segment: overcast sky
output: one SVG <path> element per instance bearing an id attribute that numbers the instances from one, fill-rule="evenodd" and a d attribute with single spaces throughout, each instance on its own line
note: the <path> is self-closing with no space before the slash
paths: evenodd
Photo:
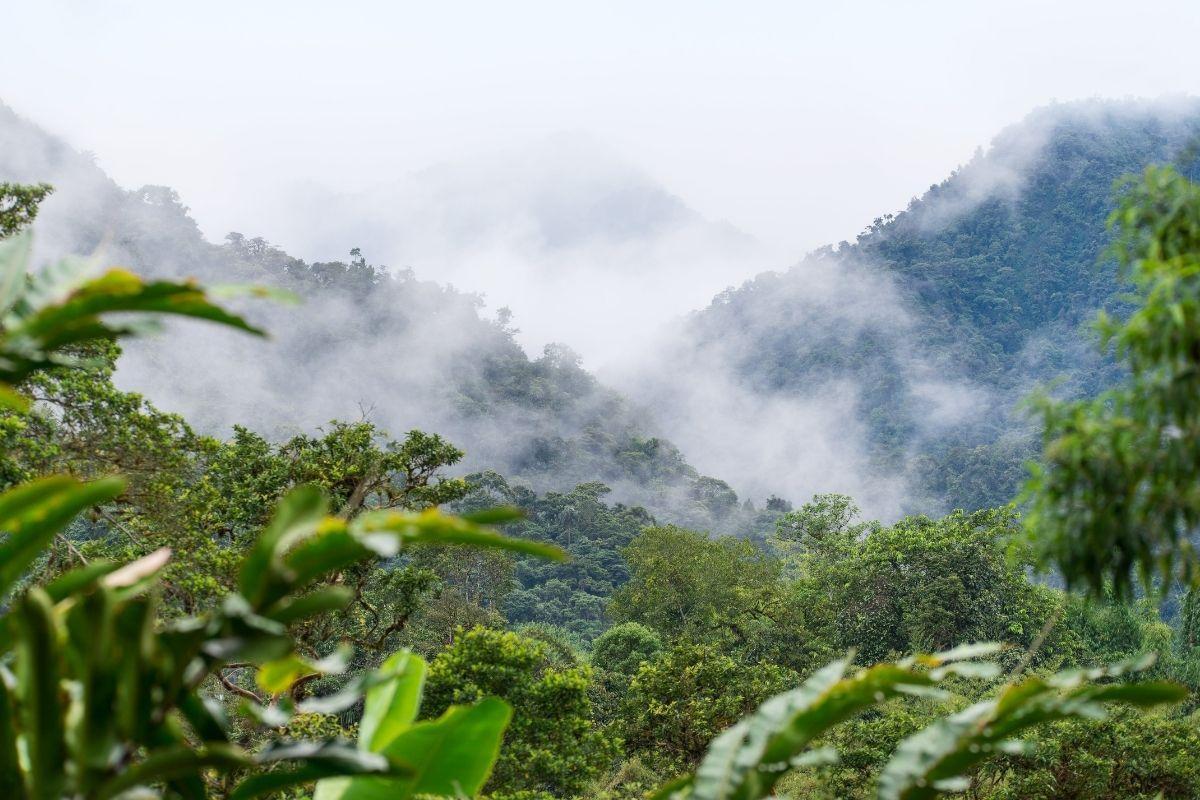
<path id="1" fill-rule="evenodd" d="M 586 131 L 639 165 L 696 209 L 794 253 L 854 235 L 871 217 L 899 207 L 1033 107 L 1055 100 L 1194 92 L 1200 71 L 1199 2 L 793 2 L 421 2 L 95 2 L 82 0 L 5 2 L 5 45 L 0 50 L 0 99 L 81 148 L 96 152 L 101 164 L 124 185 L 169 184 L 180 191 L 210 237 L 234 229 L 255 234 L 256 200 L 264 190 L 298 178 L 354 190 L 432 164 L 533 141 L 558 131 Z"/>

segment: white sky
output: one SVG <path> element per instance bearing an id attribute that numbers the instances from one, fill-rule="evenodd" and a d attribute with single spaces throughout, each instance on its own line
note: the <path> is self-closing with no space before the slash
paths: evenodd
<path id="1" fill-rule="evenodd" d="M 284 181 L 304 178 L 346 189 L 357 188 L 439 162 L 537 140 L 560 130 L 586 131 L 624 154 L 697 209 L 795 253 L 852 235 L 881 212 L 897 209 L 1030 109 L 1051 100 L 1196 92 L 1200 74 L 1200 3 L 1194 2 L 813 2 L 473 2 L 219 2 L 93 2 L 89 0 L 3 0 L 4 45 L 0 50 L 0 99 L 78 147 L 96 152 L 102 165 L 125 186 L 160 183 L 177 187 L 210 237 L 232 229 L 254 234 L 257 193 Z"/>

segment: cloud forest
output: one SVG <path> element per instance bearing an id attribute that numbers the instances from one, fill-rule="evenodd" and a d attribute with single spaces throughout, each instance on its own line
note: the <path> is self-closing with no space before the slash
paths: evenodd
<path id="1" fill-rule="evenodd" d="M 833 210 L 795 224 L 822 237 L 799 249 L 751 203 L 714 203 L 698 163 L 626 128 L 572 124 L 565 95 L 523 118 L 533 135 L 503 138 L 518 112 L 498 112 L 489 139 L 467 137 L 449 111 L 487 98 L 450 92 L 454 74 L 362 74 L 367 88 L 428 82 L 413 109 L 382 91 L 357 119 L 338 105 L 362 67 L 387 63 L 364 30 L 362 64 L 336 65 L 312 90 L 314 118 L 339 114 L 378 173 L 363 181 L 353 148 L 328 147 L 346 180 L 293 165 L 287 129 L 276 131 L 277 161 L 235 92 L 192 139 L 129 119 L 123 133 L 66 97 L 42 105 L 32 75 L 0 81 L 0 797 L 18 800 L 390 800 L 475 797 L 496 800 L 924 800 L 1183 800 L 1200 796 L 1200 99 L 1154 92 L 1022 96 L 1023 110 L 973 140 L 974 106 L 962 110 L 962 157 L 875 202 L 831 171 L 785 191 L 868 211 L 847 239 Z M 491 53 L 497 97 L 550 91 L 555 64 L 574 77 L 594 43 L 569 25 L 590 13 L 513 10 L 550 27 L 474 53 L 461 69 L 482 80 Z M 731 65 L 777 45 L 762 27 L 705 71 L 687 59 L 673 73 L 620 28 L 631 63 L 594 62 L 615 87 L 675 74 L 681 96 L 699 98 Z M 388 135 L 355 138 L 414 109 L 430 114 L 420 169 L 398 169 Z M 95 80 L 115 118 L 158 85 L 150 38 L 119 57 L 140 75 L 128 85 Z M 159 12 L 122 10 L 127 35 L 209 35 L 210 14 L 178 28 Z M 725 33 L 700 9 L 683 35 L 700 49 L 734 41 L 747 22 L 730 6 Z M 179 104 L 198 103 L 184 49 L 158 65 L 181 82 Z M 282 99 L 302 80 L 263 60 L 237 75 L 276 82 Z M 304 8 L 288 28 L 304 42 L 338 38 Z M 412 23 L 453 49 L 458 23 L 434 13 Z M 79 9 L 28 19 L 82 37 Z M 667 102 L 636 119 L 668 130 L 688 117 Z M 771 152 L 779 161 L 825 140 L 813 130 Z M 232 179 L 226 146 L 262 162 Z M 229 41 L 267 30 L 251 10 Z M 604 91 L 577 81 L 580 101 L 609 102 Z M 354 62 L 355 52 L 331 51 L 306 57 Z M 59 68 L 28 63 L 52 87 Z"/>

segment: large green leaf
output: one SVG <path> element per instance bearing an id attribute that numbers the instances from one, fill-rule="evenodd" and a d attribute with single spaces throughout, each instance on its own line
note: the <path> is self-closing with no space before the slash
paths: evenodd
<path id="1" fill-rule="evenodd" d="M 125 483 L 120 479 L 112 478 L 86 483 L 64 476 L 55 476 L 20 485 L 0 495 L 0 529 L 5 535 L 0 544 L 0 600 L 6 595 L 56 535 L 62 531 L 78 513 L 89 507 L 113 499 L 123 491 Z"/>
<path id="2" fill-rule="evenodd" d="M 260 335 L 264 333 L 239 317 L 209 302 L 204 289 L 194 282 L 145 281 L 127 270 L 115 268 L 82 284 L 61 302 L 41 308 L 24 320 L 14 333 L 51 340 L 62 339 L 75 326 L 88 324 L 103 314 L 136 312 L 170 314 L 208 320 Z M 124 330 L 116 325 L 113 330 Z"/>
<path id="3" fill-rule="evenodd" d="M 79 684 L 80 694 L 69 737 L 76 759 L 78 773 L 75 779 L 83 792 L 88 792 L 109 769 L 119 748 L 115 717 L 113 711 L 117 698 L 119 679 L 118 669 L 120 642 L 116 639 L 114 598 L 112 590 L 101 588 L 79 597 L 66 613 L 67 651 L 73 662 L 73 676 Z"/>
<path id="4" fill-rule="evenodd" d="M 0 796 L 14 800 L 24 800 L 28 797 L 18 759 L 17 732 L 17 719 L 9 686 L 15 680 L 7 670 L 0 666 Z"/>
<path id="5" fill-rule="evenodd" d="M 559 548 L 548 544 L 507 536 L 465 518 L 448 515 L 435 508 L 419 512 L 406 512 L 387 510 L 368 512 L 353 520 L 352 529 L 361 536 L 368 546 L 374 546 L 382 556 L 392 555 L 399 547 L 410 544 L 439 545 L 464 545 L 517 552 L 555 560 L 565 560 L 566 554 Z M 501 519 L 508 521 L 512 517 L 505 513 Z"/>
<path id="6" fill-rule="evenodd" d="M 49 599 L 41 589 L 33 588 L 21 599 L 16 614 L 21 636 L 18 641 L 18 690 L 23 712 L 23 728 L 28 754 L 28 768 L 30 795 L 35 800 L 56 800 L 63 796 L 66 785 L 66 766 L 67 754 L 63 708 L 60 702 L 61 665 L 58 628 Z"/>
<path id="7" fill-rule="evenodd" d="M 960 648 L 933 656 L 918 656 L 893 664 L 879 664 L 845 677 L 853 656 L 836 661 L 817 671 L 798 688 L 769 699 L 759 709 L 714 739 L 693 776 L 661 788 L 653 797 L 661 799 L 686 797 L 695 800 L 755 800 L 769 795 L 778 781 L 790 770 L 830 759 L 830 751 L 809 749 L 815 739 L 836 725 L 874 705 L 901 694 L 928 695 L 937 691 L 933 686 L 946 675 L 979 672 L 982 665 L 964 669 L 962 661 L 996 652 L 1000 646 L 985 644 Z M 994 667 L 982 669 L 987 674 L 992 674 Z"/>
<path id="8" fill-rule="evenodd" d="M 381 752 L 398 736 L 410 727 L 416 718 L 420 705 L 426 670 L 425 661 L 418 656 L 406 650 L 391 655 L 378 670 L 381 674 L 389 676 L 389 679 L 370 687 L 366 693 L 364 712 L 359 727 L 359 747 L 372 752 Z"/>
<path id="9" fill-rule="evenodd" d="M 292 624 L 328 612 L 342 609 L 352 601 L 354 596 L 353 591 L 343 586 L 325 586 L 298 597 L 282 599 L 263 611 L 263 615 L 283 624 Z"/>
<path id="10" fill-rule="evenodd" d="M 1031 728 L 1066 718 L 1103 718 L 1105 704 L 1118 703 L 1146 707 L 1182 701 L 1188 694 L 1183 686 L 1163 682 L 1091 684 L 1091 680 L 1114 679 L 1149 665 L 1149 659 L 1093 670 L 1061 673 L 1048 679 L 1033 677 L 1005 687 L 997 697 L 971 706 L 928 727 L 903 741 L 880 775 L 878 791 L 879 800 L 927 800 L 947 791 L 961 791 L 969 786 L 969 772 L 981 762 L 1000 753 L 1023 753 L 1028 746 L 1016 737 Z"/>
<path id="11" fill-rule="evenodd" d="M 512 712 L 507 703 L 496 698 L 486 698 L 475 705 L 452 707 L 439 719 L 414 725 L 393 739 L 383 754 L 409 766 L 415 771 L 412 777 L 393 779 L 367 777 L 327 779 L 318 783 L 313 800 L 402 800 L 418 795 L 449 797 L 474 796 L 480 791 L 490 775 Z"/>
<path id="12" fill-rule="evenodd" d="M 280 501 L 269 525 L 259 536 L 244 560 L 239 576 L 239 591 L 254 607 L 262 604 L 271 587 L 272 581 L 284 575 L 283 557 L 287 550 L 298 541 L 315 533 L 328 510 L 327 500 L 316 486 L 306 485 L 295 488 Z"/>
<path id="13" fill-rule="evenodd" d="M 147 315 L 176 315 L 208 320 L 259 335 L 262 331 L 210 301 L 204 289 L 194 282 L 146 281 L 123 269 L 111 269 L 96 278 L 88 279 L 94 265 L 85 259 L 67 258 L 30 276 L 25 274 L 28 251 L 28 238 L 0 248 L 0 307 L 3 311 L 3 334 L 0 338 L 0 402 L 13 409 L 28 406 L 11 387 L 39 370 L 65 363 L 74 363 L 65 348 L 141 333 L 150 328 Z M 109 321 L 112 314 L 122 315 L 118 321 Z"/>

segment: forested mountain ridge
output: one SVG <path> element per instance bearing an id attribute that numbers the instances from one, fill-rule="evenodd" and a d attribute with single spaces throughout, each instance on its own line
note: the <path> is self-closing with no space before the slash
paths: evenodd
<path id="1" fill-rule="evenodd" d="M 688 365 L 676 372 L 726 373 L 756 396 L 808 401 L 836 395 L 850 409 L 840 433 L 850 439 L 856 425 L 862 428 L 863 465 L 881 479 L 904 476 L 903 503 L 897 511 L 988 507 L 1008 500 L 1024 474 L 1022 463 L 1033 455 L 1034 432 L 1015 407 L 1036 386 L 1058 379 L 1059 392 L 1093 391 L 1113 380 L 1113 367 L 1098 352 L 1086 323 L 1099 308 L 1118 304 L 1117 270 L 1102 259 L 1110 239 L 1105 223 L 1113 204 L 1113 182 L 1150 164 L 1177 159 L 1200 133 L 1200 105 L 1194 102 L 1148 103 L 1094 101 L 1043 108 L 999 135 L 991 147 L 897 214 L 878 218 L 855 241 L 817 251 L 787 272 L 765 274 L 723 294 L 684 324 L 668 358 Z M 689 417 L 664 428 L 689 454 L 697 452 L 681 429 L 697 423 Z M 650 402 L 659 406 L 685 389 L 660 386 Z"/>
<path id="2" fill-rule="evenodd" d="M 162 412 L 111 382 L 129 313 L 174 311 L 262 335 L 194 282 L 146 281 L 118 268 L 90 280 L 75 258 L 30 274 L 27 226 L 49 186 L 0 185 L 0 248 L 8 296 L 0 340 L 0 504 L 5 643 L 14 656 L 0 686 L 0 782 L 27 796 L 111 798 L 137 785 L 182 797 L 484 796 L 496 800 L 644 800 L 647 796 L 723 800 L 767 798 L 918 800 L 966 791 L 981 799 L 1200 797 L 1195 700 L 1200 664 L 1200 603 L 1192 590 L 1178 613 L 1161 616 L 1151 596 L 1133 598 L 1134 567 L 1189 586 L 1200 567 L 1184 532 L 1196 526 L 1200 415 L 1200 186 L 1165 167 L 1148 171 L 1120 202 L 1119 257 L 1132 287 L 1130 319 L 1109 325 L 1128 373 L 1103 397 L 1040 407 L 1049 436 L 1025 513 L 1010 507 L 874 522 L 843 494 L 820 494 L 798 508 L 775 496 L 760 516 L 723 483 L 661 460 L 652 439 L 649 465 L 603 447 L 587 451 L 662 499 L 679 490 L 689 504 L 673 511 L 746 526 L 752 537 L 688 530 L 616 501 L 599 481 L 541 494 L 494 471 L 457 476 L 464 451 L 440 436 L 415 430 L 394 440 L 372 422 L 335 422 L 290 436 L 237 426 L 227 441 L 196 434 L 183 417 Z M 282 329 L 283 359 L 253 364 L 230 343 L 193 331 L 177 367 L 161 349 L 133 349 L 133 364 L 210 393 L 191 400 L 199 409 L 236 399 L 235 410 L 260 420 L 323 412 L 354 390 L 405 392 L 388 400 L 456 425 L 464 448 L 512 446 L 540 425 L 568 435 L 590 409 L 606 416 L 598 441 L 635 416 L 561 351 L 532 362 L 513 342 L 505 319 L 484 320 L 469 296 L 373 267 L 356 251 L 348 262 L 306 264 L 258 240 L 237 235 L 187 251 L 217 274 L 283 286 L 311 299 L 307 311 L 252 306 L 257 321 Z M 739 333 L 719 355 L 748 358 L 765 324 L 802 321 L 818 334 L 772 353 L 778 372 L 809 360 L 794 388 L 812 392 L 871 378 L 886 391 L 841 396 L 900 404 L 864 415 L 879 466 L 941 435 L 970 430 L 992 387 L 952 365 L 974 342 L 939 342 L 916 297 L 879 265 L 849 258 L 849 244 L 802 264 L 806 294 L 784 292 L 793 275 L 764 279 Z M 129 223 L 139 209 L 191 223 L 170 191 L 116 192 L 105 225 L 131 253 L 150 246 Z M 597 466 L 552 441 L 543 475 L 560 481 Z M 754 419 L 763 444 L 798 430 L 773 427 L 802 406 L 779 403 L 775 416 Z M 516 349 L 515 363 L 494 362 L 478 329 Z M 1089 596 L 1037 581 L 1036 570 L 1054 567 Z M 842 439 L 856 421 L 844 413 L 823 436 Z M 1172 706 L 1152 715 L 1105 708 Z M 497 425 L 494 441 L 465 424 Z M 701 434 L 725 440 L 732 429 L 712 427 Z"/>
<path id="3" fill-rule="evenodd" d="M 514 339 L 510 317 L 484 318 L 476 296 L 373 265 L 357 252 L 345 261 L 307 264 L 256 238 L 233 234 L 221 246 L 206 241 L 176 194 L 162 186 L 123 191 L 95 163 L 6 109 L 0 109 L 0 178 L 58 185 L 36 226 L 44 252 L 90 252 L 104 242 L 112 256 L 148 274 L 192 275 L 211 282 L 257 282 L 281 285 L 308 299 L 307 309 L 260 304 L 246 309 L 280 339 L 269 347 L 220 332 L 188 333 L 189 362 L 182 367 L 163 356 L 179 339 L 139 342 L 122 360 L 117 381 L 145 392 L 208 431 L 243 423 L 277 437 L 367 413 L 392 433 L 416 427 L 441 432 L 467 449 L 466 469 L 495 469 L 540 491 L 565 491 L 597 479 L 615 487 L 620 500 L 645 505 L 660 517 L 692 526 L 745 532 L 756 524 L 728 483 L 699 474 L 716 473 L 755 501 L 777 494 L 799 501 L 817 491 L 849 491 L 875 515 L 991 506 L 1009 500 L 1033 452 L 1034 430 L 1014 408 L 1032 388 L 1061 376 L 1060 392 L 1092 391 L 1114 375 L 1083 327 L 1094 309 L 1113 302 L 1117 288 L 1114 268 L 1101 264 L 1113 181 L 1148 164 L 1177 157 L 1200 129 L 1196 104 L 1085 103 L 1045 108 L 999 135 L 991 147 L 897 214 L 878 218 L 855 241 L 817 251 L 788 272 L 763 274 L 689 317 L 668 349 L 651 354 L 648 371 L 622 387 L 632 403 L 585 371 L 569 349 L 555 346 L 530 359 Z"/>
<path id="4" fill-rule="evenodd" d="M 46 256 L 103 250 L 106 258 L 153 276 L 189 276 L 211 283 L 259 283 L 289 289 L 305 301 L 299 306 L 254 302 L 241 309 L 276 337 L 270 344 L 195 326 L 177 326 L 164 336 L 135 343 L 121 359 L 116 381 L 185 416 L 203 432 L 226 432 L 233 424 L 248 425 L 277 439 L 364 414 L 393 434 L 413 428 L 436 431 L 467 447 L 467 469 L 495 469 L 540 489 L 569 490 L 579 483 L 601 480 L 617 488 L 622 496 L 690 524 L 713 525 L 712 504 L 727 517 L 737 498 L 720 480 L 702 478 L 673 445 L 646 427 L 638 410 L 583 369 L 569 348 L 549 345 L 541 356 L 531 359 L 514 339 L 507 315 L 484 318 L 479 297 L 418 278 L 410 271 L 375 267 L 355 250 L 347 261 L 307 263 L 255 238 L 233 233 L 220 246 L 207 241 L 173 189 L 151 186 L 127 192 L 110 179 L 92 160 L 0 105 L 0 180 L 54 184 L 35 227 L 37 248 Z M 187 360 L 167 358 L 186 340 Z"/>

